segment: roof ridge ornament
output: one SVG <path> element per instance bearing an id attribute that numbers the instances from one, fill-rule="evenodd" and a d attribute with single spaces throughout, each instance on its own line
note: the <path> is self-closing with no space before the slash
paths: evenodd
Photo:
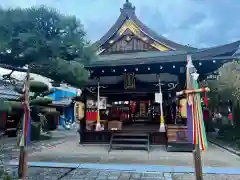
<path id="1" fill-rule="evenodd" d="M 130 0 L 125 0 L 127 1 L 123 4 L 123 8 L 120 8 L 121 13 L 127 13 L 125 14 L 131 13 L 135 13 L 135 6 L 133 6 L 131 2 L 128 1 Z"/>

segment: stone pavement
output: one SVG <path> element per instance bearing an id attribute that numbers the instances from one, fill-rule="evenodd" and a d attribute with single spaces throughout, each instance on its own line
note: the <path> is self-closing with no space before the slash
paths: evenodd
<path id="1" fill-rule="evenodd" d="M 167 152 L 165 146 L 155 146 L 151 147 L 151 151 L 149 153 L 145 151 L 129 150 L 114 150 L 108 153 L 108 146 L 102 145 L 85 145 L 83 146 L 78 144 L 78 138 L 74 137 L 73 138 L 50 149 L 44 149 L 40 152 L 35 152 L 30 155 L 29 158 L 30 161 L 46 161 L 51 162 L 74 163 L 84 163 L 88 162 L 95 163 L 104 163 L 145 164 L 151 164 L 171 166 L 184 166 L 193 167 L 193 158 L 192 153 L 177 152 L 171 153 L 172 152 Z M 240 168 L 240 158 L 222 149 L 211 144 L 209 144 L 209 149 L 205 152 L 202 153 L 202 158 L 204 167 L 221 167 Z"/>
<path id="2" fill-rule="evenodd" d="M 108 146 L 104 145 L 85 145 L 83 146 L 78 144 L 79 138 L 76 131 L 68 131 L 59 131 L 53 132 L 53 139 L 43 141 L 39 142 L 34 142 L 29 148 L 29 161 L 46 161 L 51 162 L 74 163 L 102 163 L 145 164 L 152 164 L 170 166 L 184 166 L 193 167 L 193 158 L 192 153 L 187 153 L 179 152 L 173 153 L 167 152 L 165 146 L 152 146 L 150 152 L 142 151 L 114 150 L 108 153 Z M 202 158 L 204 167 L 221 167 L 240 168 L 240 157 L 237 156 L 211 144 L 209 144 L 209 149 L 205 152 L 202 153 Z M 3 144 L 3 148 L 0 152 L 0 156 L 3 156 L 4 161 L 7 162 L 11 160 L 17 160 L 19 155 L 19 149 L 16 145 L 16 138 L 8 138 L 4 140 L 4 144 L 0 141 L 0 146 Z"/>
<path id="3" fill-rule="evenodd" d="M 206 180 L 238 180 L 240 179 L 240 175 L 234 175 L 218 174 L 204 174 L 204 175 L 203 179 Z M 172 174 L 172 180 L 195 180 L 195 175 L 191 173 L 176 173 Z"/>
<path id="4" fill-rule="evenodd" d="M 110 152 L 107 151 L 108 146 L 104 145 L 85 145 L 83 146 L 78 144 L 79 139 L 76 132 L 62 131 L 64 132 L 53 132 L 53 139 L 34 143 L 29 148 L 29 161 L 46 163 L 46 161 L 54 163 L 73 163 L 82 164 L 90 162 L 94 165 L 77 166 L 77 169 L 71 168 L 29 167 L 29 180 L 55 180 L 66 179 L 81 180 L 97 180 L 106 179 L 143 180 L 151 179 L 174 180 L 195 180 L 194 174 L 189 173 L 189 168 L 183 168 L 183 171 L 174 171 L 170 170 L 166 171 L 154 168 L 154 165 L 169 166 L 178 166 L 193 167 L 193 158 L 191 153 L 172 153 L 166 152 L 165 146 L 155 146 L 151 147 L 151 152 L 141 151 L 120 151 L 114 150 Z M 240 180 L 240 175 L 231 175 L 233 174 L 240 174 L 240 172 L 235 173 L 240 167 L 240 157 L 232 154 L 214 145 L 210 144 L 208 150 L 202 154 L 203 163 L 204 167 L 221 167 L 236 168 L 230 174 L 226 172 L 230 170 L 220 171 L 215 174 L 204 174 L 204 180 Z M 4 142 L 0 140 L 0 145 L 5 144 L 0 152 L 0 155 L 4 156 L 4 161 L 9 162 L 13 160 L 17 161 L 19 153 L 19 151 L 16 145 L 16 138 L 7 138 Z M 94 163 L 103 164 L 103 163 L 108 164 L 108 168 L 101 169 Z M 134 166 L 134 168 L 126 169 L 119 167 L 124 164 L 128 164 Z M 140 164 L 144 167 L 134 170 L 136 164 Z M 212 173 L 209 171 L 203 171 L 206 173 Z M 152 166 L 147 167 L 148 164 L 152 164 Z M 172 172 L 183 172 L 177 174 Z M 115 162 L 115 169 L 113 168 Z"/>
<path id="5" fill-rule="evenodd" d="M 30 167 L 28 170 L 28 180 L 195 180 L 194 174 L 190 173 L 173 173 L 153 172 L 134 172 L 128 171 L 110 170 L 84 169 L 56 168 L 50 168 Z M 204 174 L 204 180 L 240 180 L 240 175 L 212 174 Z M 10 169 L 14 172 L 13 174 L 16 180 L 16 175 L 17 169 L 12 167 Z"/>
<path id="6" fill-rule="evenodd" d="M 67 180 L 71 179 L 76 180 L 150 180 L 148 179 L 157 180 L 172 180 L 172 175 L 168 173 L 156 173 L 158 172 L 152 173 L 142 173 L 134 172 L 114 171 L 109 171 L 84 169 L 78 169 L 71 172 L 61 179 L 63 180 Z"/>
<path id="7" fill-rule="evenodd" d="M 44 150 L 45 149 L 50 149 L 57 146 L 58 145 L 63 144 L 70 139 L 70 141 L 72 137 L 76 137 L 76 132 L 72 131 L 53 131 L 51 132 L 52 136 L 52 139 L 34 142 L 31 143 L 28 148 L 28 151 L 30 154 L 34 152 L 40 152 Z M 17 138 L 10 138 L 5 136 L 0 138 L 0 158 L 5 162 L 7 162 L 11 160 L 17 160 L 19 155 L 19 148 L 17 145 Z"/>

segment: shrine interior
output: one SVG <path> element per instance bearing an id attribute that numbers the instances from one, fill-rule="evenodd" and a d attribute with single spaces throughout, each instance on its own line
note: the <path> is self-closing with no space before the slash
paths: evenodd
<path id="1" fill-rule="evenodd" d="M 160 123 L 160 117 L 161 113 L 160 108 L 160 104 L 155 102 L 155 93 L 142 93 L 140 92 L 130 93 L 124 92 L 121 94 L 111 93 L 113 94 L 103 94 L 106 101 L 107 107 L 103 109 L 100 109 L 100 118 L 102 122 L 107 121 L 107 122 L 112 121 L 118 121 L 122 122 L 121 131 L 158 131 Z M 163 92 L 163 109 L 165 124 L 180 124 L 184 123 L 180 120 L 177 121 L 177 103 L 172 97 L 172 93 L 168 92 Z M 92 119 L 89 114 L 96 114 L 97 110 L 97 105 L 93 106 L 89 106 L 87 111 L 88 113 L 88 119 Z M 94 126 L 88 128 L 88 130 L 94 130 Z M 89 104 L 94 104 L 93 99 L 92 102 L 87 103 Z"/>

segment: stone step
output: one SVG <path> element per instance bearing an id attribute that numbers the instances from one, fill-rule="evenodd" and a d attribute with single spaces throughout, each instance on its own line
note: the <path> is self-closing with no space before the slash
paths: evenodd
<path id="1" fill-rule="evenodd" d="M 143 144 L 112 144 L 112 149 L 136 149 L 140 148 L 147 149 L 147 145 Z"/>
<path id="2" fill-rule="evenodd" d="M 134 138 L 129 139 L 131 138 L 115 138 L 111 141 L 116 142 L 123 142 L 127 141 L 134 142 L 148 142 L 148 139 L 146 138 L 142 139 Z"/>
<path id="3" fill-rule="evenodd" d="M 131 137 L 148 137 L 148 134 L 146 133 L 116 133 L 112 136 L 117 137 L 118 135 L 118 137 L 122 136 Z"/>
<path id="4" fill-rule="evenodd" d="M 195 147 L 190 143 L 184 143 L 186 142 L 180 143 L 168 142 L 167 147 L 167 151 L 170 152 L 191 152 L 193 151 L 193 147 Z"/>

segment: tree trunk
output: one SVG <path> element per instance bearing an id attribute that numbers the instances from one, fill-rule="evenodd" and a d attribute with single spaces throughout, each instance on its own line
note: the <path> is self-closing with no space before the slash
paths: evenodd
<path id="1" fill-rule="evenodd" d="M 237 131 L 238 133 L 239 131 L 237 130 L 240 130 L 240 120 L 239 122 L 240 114 L 240 102 L 238 101 L 234 103 L 233 106 L 233 122 L 235 127 Z"/>

